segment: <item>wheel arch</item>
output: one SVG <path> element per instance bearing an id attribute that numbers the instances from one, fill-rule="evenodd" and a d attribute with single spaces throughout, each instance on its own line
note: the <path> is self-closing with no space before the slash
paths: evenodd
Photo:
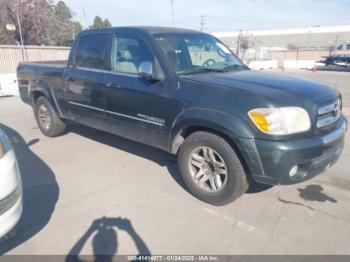
<path id="1" fill-rule="evenodd" d="M 59 116 L 62 116 L 62 114 L 58 106 L 53 93 L 52 92 L 50 88 L 46 83 L 42 82 L 41 81 L 40 85 L 35 86 L 31 91 L 30 98 L 30 102 L 33 108 L 34 108 L 36 102 L 38 98 L 42 96 L 46 97 L 49 101 L 51 105 L 55 111 Z"/>
<path id="2" fill-rule="evenodd" d="M 187 137 L 192 134 L 198 131 L 206 131 L 217 135 L 223 138 L 234 150 L 241 161 L 244 168 L 247 174 L 251 173 L 247 160 L 246 151 L 242 147 L 242 143 L 240 143 L 241 138 L 253 138 L 246 123 L 236 116 L 232 116 L 221 112 L 207 112 L 207 110 L 203 110 L 202 112 L 187 112 L 191 114 L 183 115 L 179 117 L 173 127 L 170 137 L 169 146 L 169 150 L 172 154 L 176 154 Z"/>

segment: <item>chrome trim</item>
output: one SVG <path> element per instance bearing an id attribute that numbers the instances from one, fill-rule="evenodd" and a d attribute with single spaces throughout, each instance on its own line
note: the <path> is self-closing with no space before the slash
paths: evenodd
<path id="1" fill-rule="evenodd" d="M 341 99 L 339 98 L 330 104 L 329 104 L 318 109 L 318 117 L 317 122 L 316 124 L 317 128 L 322 128 L 335 122 L 339 119 L 341 111 Z"/>
<path id="2" fill-rule="evenodd" d="M 104 112 L 105 110 L 99 108 L 86 105 L 70 101 L 67 103 L 74 105 L 83 107 L 99 111 Z"/>
<path id="3" fill-rule="evenodd" d="M 323 139 L 323 144 L 328 144 L 338 139 L 344 135 L 346 130 L 346 124 L 344 123 L 340 128 L 336 130 L 331 133 L 324 136 Z"/>
<path id="4" fill-rule="evenodd" d="M 330 104 L 322 107 L 320 109 L 319 107 L 318 113 L 319 115 L 323 115 L 334 111 L 338 109 L 338 107 L 340 111 L 340 99 L 337 99 L 337 100 Z"/>
<path id="5" fill-rule="evenodd" d="M 98 108 L 82 104 L 70 101 L 67 103 L 74 105 L 83 107 L 102 112 L 104 112 L 115 115 L 119 116 L 136 120 L 143 122 L 149 123 L 152 124 L 163 127 L 164 125 L 165 124 L 155 122 L 140 118 L 128 115 L 123 114 L 110 111 L 101 109 L 102 108 Z"/>
<path id="6" fill-rule="evenodd" d="M 339 113 L 337 116 L 329 116 L 322 118 L 317 121 L 317 128 L 321 128 L 326 126 L 335 122 L 339 119 L 340 115 Z"/>
<path id="7" fill-rule="evenodd" d="M 140 76 L 139 74 L 135 74 L 123 72 L 107 70 L 103 69 L 96 69 L 84 67 L 76 66 L 77 69 L 86 71 L 99 72 L 108 74 L 117 75 L 127 76 L 136 78 L 140 78 Z"/>

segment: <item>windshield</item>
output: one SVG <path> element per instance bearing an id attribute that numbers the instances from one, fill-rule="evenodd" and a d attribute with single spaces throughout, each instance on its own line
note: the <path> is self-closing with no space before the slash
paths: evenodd
<path id="1" fill-rule="evenodd" d="M 248 69 L 229 49 L 215 38 L 209 35 L 200 33 L 196 34 L 170 34 L 156 34 L 154 36 L 168 60 L 178 74 L 187 74 L 207 72 L 215 71 L 216 72 L 225 72 L 231 70 L 244 70 Z"/>

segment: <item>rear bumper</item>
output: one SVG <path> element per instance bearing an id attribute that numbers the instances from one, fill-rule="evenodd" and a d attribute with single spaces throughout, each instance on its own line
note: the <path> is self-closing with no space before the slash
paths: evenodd
<path id="1" fill-rule="evenodd" d="M 24 86 L 19 83 L 19 92 L 21 100 L 25 103 L 29 105 L 31 105 L 29 89 L 29 86 Z"/>
<path id="2" fill-rule="evenodd" d="M 285 185 L 301 182 L 309 179 L 325 171 L 339 159 L 344 146 L 344 138 L 347 127 L 347 120 L 342 115 L 337 124 L 336 129 L 327 135 L 311 137 L 303 139 L 284 142 L 280 142 L 255 139 L 249 142 L 245 141 L 244 143 L 249 145 L 250 149 L 245 151 L 245 159 L 251 172 L 252 178 L 257 182 L 274 185 L 279 184 Z M 298 171 L 294 176 L 290 176 L 290 171 L 294 166 L 298 166 Z"/>

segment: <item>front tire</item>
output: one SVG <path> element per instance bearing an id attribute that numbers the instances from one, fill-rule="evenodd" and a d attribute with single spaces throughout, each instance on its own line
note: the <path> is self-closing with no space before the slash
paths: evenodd
<path id="1" fill-rule="evenodd" d="M 233 148 L 226 140 L 219 136 L 208 132 L 200 131 L 192 134 L 186 139 L 180 148 L 178 156 L 178 164 L 181 176 L 185 183 L 188 189 L 194 196 L 203 201 L 218 206 L 227 204 L 233 201 L 245 193 L 248 188 L 248 180 L 240 160 Z"/>
<path id="2" fill-rule="evenodd" d="M 66 123 L 61 119 L 60 119 L 47 98 L 43 96 L 40 96 L 36 101 L 34 108 L 34 112 L 37 123 L 40 129 L 45 136 L 51 137 L 55 137 L 64 134 L 66 129 Z"/>

